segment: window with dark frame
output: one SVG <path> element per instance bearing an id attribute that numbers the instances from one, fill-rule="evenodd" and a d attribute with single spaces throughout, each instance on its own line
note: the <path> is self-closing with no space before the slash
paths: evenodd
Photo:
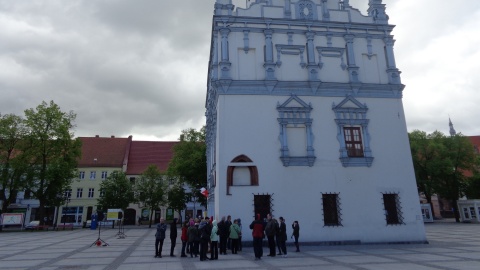
<path id="1" fill-rule="evenodd" d="M 346 146 L 348 156 L 351 157 L 362 157 L 364 156 L 362 140 L 361 133 L 361 128 L 359 127 L 344 127 L 345 146 Z"/>
<path id="2" fill-rule="evenodd" d="M 338 194 L 322 194 L 323 210 L 324 222 L 324 226 L 342 226 L 341 221 L 340 205 L 339 198 Z"/>
<path id="3" fill-rule="evenodd" d="M 386 193 L 382 195 L 384 196 L 383 197 L 385 212 L 385 216 L 387 225 L 397 225 L 404 224 L 403 221 L 402 213 L 398 194 L 394 193 Z"/>

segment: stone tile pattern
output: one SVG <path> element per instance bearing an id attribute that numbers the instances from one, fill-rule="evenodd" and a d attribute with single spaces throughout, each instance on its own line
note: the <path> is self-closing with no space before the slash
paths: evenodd
<path id="1" fill-rule="evenodd" d="M 72 231 L 21 232 L 5 231 L 0 233 L 0 270 L 63 270 L 67 269 L 92 270 L 124 270 L 137 269 L 141 270 L 158 269 L 174 270 L 187 269 L 256 269 L 293 269 L 366 270 L 398 270 L 413 269 L 426 270 L 441 269 L 476 270 L 480 269 L 480 224 L 461 224 L 450 221 L 439 221 L 432 224 L 426 224 L 426 228 L 429 244 L 317 246 L 303 246 L 300 253 L 293 252 L 294 248 L 290 246 L 288 258 L 264 256 L 262 260 L 256 261 L 251 247 L 246 247 L 238 254 L 220 255 L 219 260 L 202 262 L 197 258 L 180 258 L 181 243 L 178 237 L 175 251 L 176 257 L 169 257 L 170 239 L 165 240 L 163 251 L 163 258 L 154 258 L 154 228 L 133 226 L 125 228 L 126 238 L 119 238 L 117 229 L 102 229 L 101 237 L 109 246 L 92 246 L 98 237 L 98 232 L 87 229 L 76 229 Z M 263 253 L 267 254 L 266 246 Z"/>

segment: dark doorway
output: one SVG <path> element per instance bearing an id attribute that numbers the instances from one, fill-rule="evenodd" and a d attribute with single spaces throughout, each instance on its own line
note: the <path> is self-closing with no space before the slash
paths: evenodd
<path id="1" fill-rule="evenodd" d="M 254 195 L 254 214 L 260 214 L 261 220 L 266 219 L 268 213 L 271 213 L 271 195 Z"/>
<path id="2" fill-rule="evenodd" d="M 124 225 L 135 225 L 136 223 L 137 218 L 136 217 L 136 210 L 132 209 L 128 208 L 130 209 L 126 209 L 124 215 Z"/>

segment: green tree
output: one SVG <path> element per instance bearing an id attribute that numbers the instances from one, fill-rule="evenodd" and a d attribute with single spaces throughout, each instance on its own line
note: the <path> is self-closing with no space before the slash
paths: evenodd
<path id="1" fill-rule="evenodd" d="M 70 186 L 72 180 L 77 174 L 77 164 L 78 160 L 81 155 L 81 143 L 79 139 L 74 139 L 74 135 L 71 131 L 74 127 L 74 121 L 76 116 L 72 111 L 68 112 L 62 112 L 59 106 L 52 101 L 49 104 L 43 102 L 35 108 L 25 110 L 25 119 L 24 123 L 28 131 L 25 137 L 25 144 L 23 148 L 25 160 L 29 166 L 27 174 L 28 187 L 39 201 L 39 209 L 36 217 L 43 225 L 43 219 L 45 215 L 45 206 L 57 205 L 61 199 L 59 195 Z"/>
<path id="2" fill-rule="evenodd" d="M 206 198 L 200 194 L 200 187 L 207 187 L 207 174 L 206 155 L 205 132 L 205 126 L 199 132 L 194 129 L 183 130 L 180 136 L 180 142 L 174 146 L 173 150 L 174 152 L 173 157 L 169 164 L 168 171 L 167 169 L 168 175 L 173 176 L 180 177 L 180 179 L 191 187 L 193 193 L 192 196 L 198 198 L 201 205 L 206 205 Z"/>
<path id="3" fill-rule="evenodd" d="M 24 153 L 21 150 L 24 139 L 27 131 L 22 118 L 13 114 L 7 114 L 0 117 L 0 187 L 2 187 L 0 191 L 0 200 L 3 201 L 1 212 L 6 212 L 7 208 L 11 203 L 15 202 L 18 191 L 24 189 L 26 185 L 25 180 L 25 174 L 27 167 L 23 157 Z"/>
<path id="4" fill-rule="evenodd" d="M 156 165 L 149 165 L 145 171 L 141 174 L 135 185 L 135 193 L 136 201 L 140 202 L 143 207 L 150 209 L 150 213 L 149 226 L 151 229 L 153 216 L 154 212 L 160 205 L 165 203 L 165 198 L 168 191 L 168 183 L 166 182 L 164 174 L 162 174 Z"/>
<path id="5" fill-rule="evenodd" d="M 178 182 L 173 185 L 168 192 L 168 202 L 169 208 L 171 208 L 175 211 L 181 216 L 181 211 L 185 209 L 188 201 L 187 199 L 187 195 L 183 186 L 181 182 L 178 181 Z"/>
<path id="6" fill-rule="evenodd" d="M 443 160 L 444 166 L 442 172 L 443 172 L 436 183 L 435 189 L 438 194 L 445 199 L 450 200 L 454 209 L 456 222 L 460 222 L 459 212 L 457 206 L 457 200 L 465 194 L 464 192 L 467 185 L 468 179 L 467 172 L 471 172 L 475 167 L 477 158 L 472 144 L 469 139 L 461 134 L 459 134 L 446 138 L 444 141 L 445 160 Z"/>
<path id="7" fill-rule="evenodd" d="M 113 171 L 100 185 L 100 191 L 103 195 L 97 200 L 97 207 L 103 211 L 110 209 L 119 209 L 126 210 L 129 204 L 134 202 L 135 200 L 133 188 L 125 173 L 120 171 Z"/>
<path id="8" fill-rule="evenodd" d="M 473 146 L 466 136 L 459 134 L 449 137 L 438 131 L 428 134 L 422 131 L 414 130 L 409 136 L 413 162 L 419 191 L 423 193 L 430 204 L 432 195 L 436 194 L 445 199 L 449 200 L 454 208 L 455 218 L 459 223 L 459 216 L 456 202 L 464 194 L 468 181 L 466 174 L 475 168 L 476 158 Z"/>

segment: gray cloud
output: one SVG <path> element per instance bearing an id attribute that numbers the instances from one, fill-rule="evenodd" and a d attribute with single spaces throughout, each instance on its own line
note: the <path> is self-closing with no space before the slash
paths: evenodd
<path id="1" fill-rule="evenodd" d="M 181 1 L 131 0 L 50 0 L 22 1 L 0 0 L 0 90 L 2 94 L 0 101 L 0 113 L 15 113 L 21 115 L 25 109 L 35 107 L 43 101 L 54 100 L 65 111 L 74 110 L 77 114 L 75 134 L 79 136 L 124 136 L 133 135 L 135 139 L 177 139 L 182 129 L 199 128 L 204 124 L 204 108 L 211 25 L 215 0 L 187 0 Z M 403 96 L 409 130 L 418 129 L 429 131 L 438 130 L 448 132 L 448 116 L 451 116 L 457 130 L 469 135 L 480 135 L 480 126 L 476 114 L 479 101 L 475 89 L 479 82 L 476 72 L 479 68 L 480 51 L 477 30 L 480 26 L 480 1 L 459 0 L 440 4 L 433 0 L 418 1 L 412 0 L 384 0 L 391 23 L 397 25 L 394 32 L 397 41 L 395 48 L 398 68 L 402 71 L 402 80 L 407 86 Z M 350 0 L 350 4 L 366 14 L 369 0 Z M 233 0 L 238 7 L 245 7 L 245 0 Z"/>

